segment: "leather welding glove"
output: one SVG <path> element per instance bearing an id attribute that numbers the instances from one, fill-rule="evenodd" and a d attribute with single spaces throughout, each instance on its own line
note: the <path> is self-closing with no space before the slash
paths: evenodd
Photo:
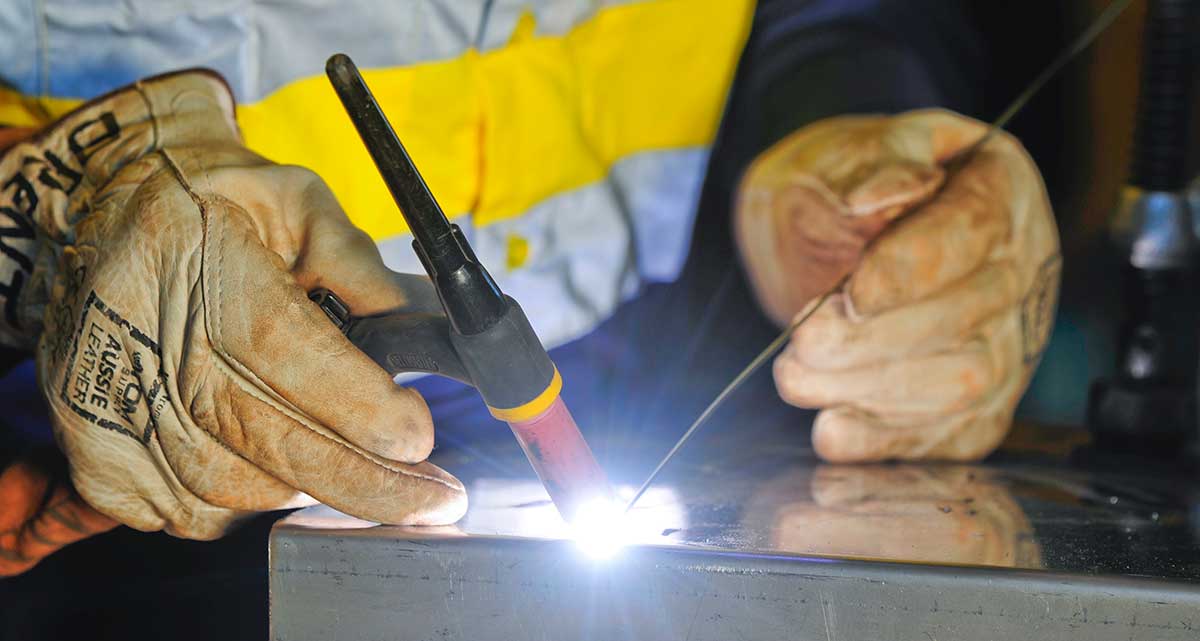
<path id="1" fill-rule="evenodd" d="M 1014 409 L 1040 358 L 1052 326 L 1059 285 L 1060 261 L 1058 238 L 1047 194 L 1035 164 L 1014 137 L 999 133 L 949 177 L 941 164 L 985 135 L 985 124 L 939 109 L 895 115 L 834 117 L 805 127 L 772 147 L 753 163 L 740 185 L 735 224 L 741 255 L 755 291 L 770 316 L 783 326 L 826 291 L 844 282 L 795 333 L 773 368 L 781 398 L 799 407 L 822 408 L 813 427 L 814 449 L 826 460 L 844 462 L 896 459 L 978 459 L 995 449 L 1009 430 Z"/>
<path id="2" fill-rule="evenodd" d="M 387 373 L 349 343 L 305 293 L 320 286 L 334 290 L 356 311 L 368 314 L 403 307 L 407 300 L 367 236 L 353 227 L 324 183 L 308 170 L 271 163 L 241 145 L 229 89 L 214 73 L 191 71 L 150 79 L 95 100 L 0 157 L 0 302 L 4 311 L 0 341 L 12 347 L 35 348 L 39 385 L 50 407 L 54 431 L 79 494 L 100 512 L 132 527 L 200 539 L 215 538 L 246 513 L 307 504 L 314 498 L 343 511 L 374 521 L 403 524 L 438 524 L 456 521 L 466 509 L 465 489 L 455 478 L 425 461 L 434 443 L 430 414 L 418 393 L 395 386 Z"/>

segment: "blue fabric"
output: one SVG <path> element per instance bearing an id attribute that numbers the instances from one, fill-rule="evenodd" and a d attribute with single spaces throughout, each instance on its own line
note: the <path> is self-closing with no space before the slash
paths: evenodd
<path id="1" fill-rule="evenodd" d="M 348 53 L 364 68 L 404 65 L 456 56 L 475 43 L 482 51 L 506 44 L 521 13 L 528 8 L 537 17 L 540 33 L 561 33 L 590 15 L 598 3 L 578 0 L 501 0 L 484 18 L 482 0 L 306 0 L 294 2 L 243 0 L 5 0 L 0 3 L 0 79 L 27 94 L 90 98 L 150 75 L 188 67 L 211 67 L 224 75 L 239 101 L 256 101 L 293 80 L 322 74 L 326 57 L 337 51 Z"/>
<path id="2" fill-rule="evenodd" d="M 9 431 L 5 435 L 8 440 L 16 440 L 24 444 L 50 444 L 53 440 L 49 425 L 48 411 L 37 385 L 34 364 L 31 359 L 19 364 L 0 379 L 0 432 Z"/>

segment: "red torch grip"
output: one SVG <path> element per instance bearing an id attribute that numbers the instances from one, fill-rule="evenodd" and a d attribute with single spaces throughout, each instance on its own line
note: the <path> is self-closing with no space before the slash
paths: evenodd
<path id="1" fill-rule="evenodd" d="M 569 522 L 574 521 L 580 507 L 596 500 L 611 500 L 613 495 L 606 476 L 593 455 L 560 395 L 543 413 L 529 420 L 509 422 L 510 427 L 561 515 Z"/>

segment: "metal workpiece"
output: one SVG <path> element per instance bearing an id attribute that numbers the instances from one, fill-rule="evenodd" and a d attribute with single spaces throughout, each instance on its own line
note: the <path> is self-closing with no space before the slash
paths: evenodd
<path id="1" fill-rule="evenodd" d="M 562 523 L 535 478 L 518 473 L 521 453 L 488 447 L 486 457 L 446 452 L 434 460 L 459 475 L 468 487 L 472 508 L 458 525 L 436 528 L 377 526 L 318 507 L 298 512 L 276 524 L 270 542 L 271 627 L 273 639 L 598 639 L 727 640 L 731 639 L 964 640 L 1180 640 L 1200 637 L 1200 493 L 1195 470 L 1145 465 L 1078 445 L 1079 432 L 1016 433 L 1007 450 L 985 465 L 915 464 L 842 466 L 819 463 L 793 430 L 741 432 L 697 442 L 670 467 L 619 527 L 606 531 L 598 549 Z M 644 462 L 609 451 L 611 473 L 625 482 L 636 481 Z"/>

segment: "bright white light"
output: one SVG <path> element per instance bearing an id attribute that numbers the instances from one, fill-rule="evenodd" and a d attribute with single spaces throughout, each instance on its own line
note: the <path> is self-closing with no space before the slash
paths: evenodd
<path id="1" fill-rule="evenodd" d="M 632 510 L 624 514 L 623 509 L 636 490 L 634 486 L 619 486 L 614 488 L 617 498 L 613 501 L 597 501 L 596 505 L 581 509 L 575 525 L 570 526 L 562 519 L 540 482 L 535 481 L 482 478 L 472 483 L 470 490 L 472 505 L 465 519 L 457 525 L 462 531 L 472 534 L 571 540 L 582 554 L 591 558 L 600 559 L 615 555 L 624 547 L 643 544 L 654 545 L 671 545 L 676 539 L 675 533 L 688 528 L 688 519 L 680 498 L 671 486 L 651 487 Z"/>
<path id="2" fill-rule="evenodd" d="M 630 532 L 624 512 L 624 507 L 614 499 L 599 497 L 581 505 L 571 526 L 574 541 L 585 554 L 593 559 L 600 560 L 611 558 L 630 541 Z"/>

